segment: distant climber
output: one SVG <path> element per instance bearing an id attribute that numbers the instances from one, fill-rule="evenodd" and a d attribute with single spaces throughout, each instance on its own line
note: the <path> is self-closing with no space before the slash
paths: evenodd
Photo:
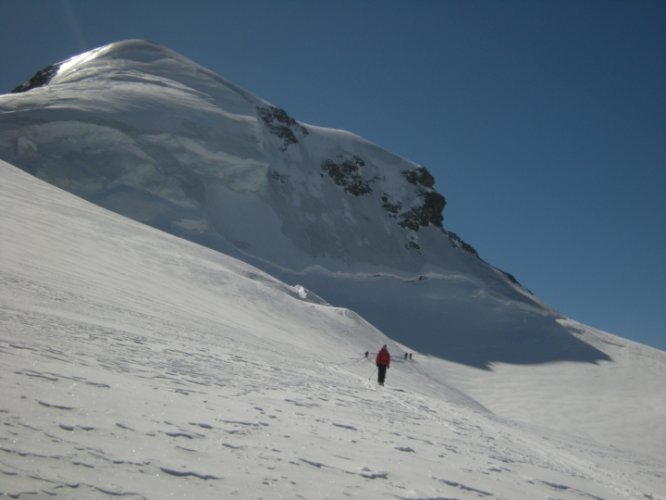
<path id="1" fill-rule="evenodd" d="M 378 368 L 378 381 L 379 385 L 383 386 L 385 381 L 386 371 L 389 367 L 391 359 L 386 345 L 383 346 L 376 356 L 376 364 Z"/>

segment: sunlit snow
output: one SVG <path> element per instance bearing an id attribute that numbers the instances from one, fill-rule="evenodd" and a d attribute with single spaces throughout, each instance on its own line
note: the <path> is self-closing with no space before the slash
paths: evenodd
<path id="1" fill-rule="evenodd" d="M 144 41 L 125 41 L 97 49 L 63 62 L 49 84 L 25 93 L 0 96 L 0 392 L 0 493 L 15 498 L 346 498 L 666 498 L 666 353 L 579 324 L 554 311 L 505 273 L 489 265 L 433 220 L 415 228 L 397 222 L 436 191 L 409 178 L 422 173 L 422 167 L 348 132 L 298 123 L 283 111 L 170 50 Z M 386 342 L 394 358 L 385 387 L 377 387 L 373 355 Z"/>
<path id="2" fill-rule="evenodd" d="M 241 262 L 107 212 L 0 162 L 1 319 L 0 340 L 1 379 L 0 492 L 13 498 L 214 498 L 657 498 L 665 491 L 663 455 L 650 457 L 575 434 L 535 426 L 494 413 L 455 386 L 466 370 L 416 353 L 410 362 L 402 357 L 407 348 L 391 341 L 352 312 L 310 298 L 302 286 L 284 284 Z M 577 387 L 561 388 L 537 377 L 507 378 L 506 387 L 490 384 L 495 398 L 518 409 L 529 402 L 526 392 L 538 392 L 554 414 L 571 404 L 564 395 Z M 664 375 L 664 353 L 619 344 L 609 352 L 626 352 L 635 377 Z M 394 356 L 385 388 L 376 386 L 372 355 L 385 342 Z M 551 376 L 577 373 L 564 364 L 546 370 Z M 640 389 L 618 377 L 612 381 L 619 395 L 623 388 Z M 578 420 L 599 418 L 593 411 L 577 415 Z M 650 401 L 663 416 L 664 401 Z M 610 344 L 610 335 L 597 339 Z"/>

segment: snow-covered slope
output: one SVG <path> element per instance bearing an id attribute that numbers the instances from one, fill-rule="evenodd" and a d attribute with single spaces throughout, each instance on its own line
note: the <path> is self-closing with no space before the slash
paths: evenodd
<path id="1" fill-rule="evenodd" d="M 10 364 L 12 392 L 25 406 L 11 407 L 12 420 L 34 414 L 33 391 L 67 389 L 66 381 L 82 385 L 73 371 L 62 377 L 48 374 L 48 351 L 75 352 L 80 340 L 89 340 L 80 364 L 132 375 L 118 383 L 131 385 L 145 377 L 171 377 L 167 390 L 150 403 L 159 406 L 179 383 L 229 387 L 220 380 L 236 377 L 233 351 L 249 364 L 255 350 L 263 355 L 233 387 L 240 394 L 283 383 L 280 377 L 317 380 L 308 396 L 328 390 L 337 395 L 314 418 L 331 413 L 337 399 L 366 397 L 345 386 L 367 380 L 373 367 L 353 357 L 386 341 L 384 335 L 416 352 L 417 365 L 400 365 L 400 386 L 429 400 L 412 406 L 437 416 L 426 440 L 436 449 L 442 442 L 431 437 L 452 427 L 450 402 L 499 416 L 490 423 L 466 416 L 498 440 L 497 422 L 519 427 L 520 443 L 541 448 L 523 434 L 529 424 L 540 439 L 554 430 L 587 442 L 619 447 L 622 465 L 609 470 L 636 472 L 640 484 L 663 481 L 663 466 L 655 466 L 660 478 L 631 465 L 633 452 L 663 464 L 666 435 L 665 354 L 586 327 L 561 316 L 500 271 L 482 261 L 470 247 L 442 226 L 443 197 L 434 190 L 434 179 L 422 167 L 347 132 L 301 124 L 276 107 L 165 48 L 142 41 L 127 41 L 103 47 L 45 69 L 15 94 L 0 96 L 0 157 L 30 173 L 118 213 L 227 254 L 223 256 L 133 224 L 10 173 L 4 182 L 2 253 L 3 276 L 2 307 L 10 326 L 2 333 L 11 337 L 4 351 L 11 363 L 30 363 L 29 369 Z M 17 444 L 4 450 L 13 458 L 39 455 L 37 444 L 27 456 Z M 272 369 L 283 356 L 296 360 L 285 373 Z M 211 341 L 218 351 L 214 360 L 203 351 Z M 328 359 L 329 352 L 346 364 L 339 370 Z M 64 333 L 66 349 L 49 339 Z M 387 421 L 402 421 L 384 406 Z M 388 400 L 402 409 L 406 404 L 400 398 Z M 145 399 L 149 386 L 134 389 Z M 263 270 L 254 269 L 230 258 L 236 257 Z M 359 430 L 365 415 L 350 424 Z M 330 457 L 345 453 L 329 446 Z M 114 395 L 108 404 L 118 405 L 120 395 Z M 592 444 L 580 452 L 588 458 Z"/>
<path id="2" fill-rule="evenodd" d="M 116 212 L 245 260 L 288 282 L 300 282 L 332 303 L 354 309 L 388 335 L 416 349 L 474 366 L 487 367 L 493 362 L 534 363 L 562 360 L 596 362 L 609 358 L 557 321 L 560 316 L 521 287 L 508 275 L 484 263 L 468 245 L 442 227 L 445 198 L 434 189 L 434 180 L 426 169 L 348 132 L 301 124 L 281 110 L 168 49 L 144 41 L 130 40 L 99 48 L 43 70 L 13 94 L 0 96 L 0 157 L 41 178 Z"/>
<path id="3" fill-rule="evenodd" d="M 391 341 L 351 311 L 329 305 L 302 287 L 285 284 L 242 262 L 124 218 L 86 202 L 0 161 L 0 381 L 0 495 L 23 499 L 36 498 L 248 498 L 433 498 L 666 498 L 666 466 L 663 454 L 651 458 L 573 433 L 552 430 L 494 414 L 459 388 L 471 368 L 417 355 L 411 363 L 400 358 L 404 347 Z M 525 393 L 538 391 L 540 401 L 558 404 L 539 410 L 557 413 L 578 410 L 577 399 L 564 399 L 553 374 L 591 373 L 612 365 L 564 364 L 540 366 L 532 378 L 504 376 L 505 386 L 487 386 L 496 399 L 519 408 L 530 400 Z M 600 349 L 619 357 L 622 351 L 635 372 L 612 380 L 618 394 L 628 389 L 663 413 L 666 404 L 637 381 L 665 374 L 663 353 L 628 344 L 604 334 L 594 334 Z M 362 353 L 387 342 L 395 357 L 385 388 L 374 384 L 375 369 Z M 593 410 L 575 415 L 587 425 L 599 417 Z M 658 444 L 664 441 L 655 428 L 649 430 Z M 643 410 L 627 400 L 624 411 Z M 632 365 L 639 353 L 644 365 Z M 593 332 L 579 332 L 589 342 Z M 486 383 L 471 388 L 479 393 Z M 627 431 L 636 423 L 628 418 Z"/>

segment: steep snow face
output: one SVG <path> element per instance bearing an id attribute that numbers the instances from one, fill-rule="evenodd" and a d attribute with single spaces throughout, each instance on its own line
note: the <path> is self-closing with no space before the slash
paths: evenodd
<path id="1" fill-rule="evenodd" d="M 621 368 L 567 363 L 539 366 L 532 377 L 506 375 L 502 386 L 494 379 L 471 385 L 468 368 L 416 354 L 410 362 L 401 357 L 406 348 L 388 339 L 352 311 L 330 306 L 302 286 L 290 286 L 245 263 L 130 220 L 86 202 L 0 161 L 0 427 L 0 496 L 23 499 L 34 498 L 100 499 L 223 498 L 423 498 L 664 498 L 665 478 L 663 378 L 666 368 L 663 352 L 635 347 L 609 335 L 595 334 L 601 348 L 621 357 Z M 362 354 L 385 343 L 394 357 L 385 388 L 376 386 L 374 364 Z M 577 421 L 574 432 L 538 427 L 528 415 L 546 409 L 556 415 L 570 415 Z M 459 388 L 461 383 L 480 395 L 485 389 L 521 419 L 500 418 Z M 652 445 L 637 451 L 616 448 L 620 433 L 625 440 L 633 435 Z M 632 399 L 602 400 L 605 379 L 615 383 L 614 394 L 631 393 Z M 579 403 L 586 386 L 596 391 L 593 405 Z M 558 379 L 576 384 L 565 388 Z"/>
<path id="2" fill-rule="evenodd" d="M 27 170 L 104 205 L 131 214 L 143 211 L 135 206 L 152 207 L 143 217 L 150 223 L 178 226 L 189 213 L 203 221 L 200 206 L 205 198 L 206 181 L 214 179 L 236 190 L 259 190 L 265 181 L 267 166 L 258 147 L 256 108 L 259 101 L 169 50 L 143 42 L 131 41 L 103 47 L 62 62 L 48 85 L 2 98 L 2 110 L 9 114 L 3 122 L 3 143 L 8 152 L 12 150 Z M 38 166 L 40 157 L 47 162 Z"/>
<path id="3" fill-rule="evenodd" d="M 202 240 L 222 236 L 250 254 L 295 271 L 328 257 L 328 267 L 358 263 L 416 270 L 425 262 L 418 241 L 418 229 L 431 225 L 441 229 L 444 198 L 432 189 L 434 181 L 425 169 L 344 132 L 304 126 L 279 109 L 242 90 L 167 49 L 141 41 L 127 41 L 96 49 L 49 68 L 48 86 L 30 89 L 30 93 L 21 95 L 15 110 L 35 125 L 3 133 L 5 148 L 18 154 L 6 157 L 39 175 L 107 207 L 183 235 Z M 61 172 L 63 156 L 79 159 L 65 175 Z M 43 167 L 35 167 L 36 161 L 51 158 Z M 29 112 L 20 102 L 31 101 Z M 9 108 L 16 104 L 15 99 L 8 99 Z M 275 216 L 281 221 L 275 231 Z M 237 205 L 244 205 L 240 217 Z M 47 153 L 60 153 L 54 158 Z"/>
<path id="4" fill-rule="evenodd" d="M 216 238 L 220 235 L 248 253 L 297 271 L 323 257 L 329 258 L 329 265 L 359 263 L 417 270 L 425 261 L 419 249 L 417 229 L 430 225 L 441 228 L 444 198 L 432 189 L 434 181 L 424 168 L 391 154 L 349 133 L 304 126 L 280 110 L 165 48 L 140 41 L 127 41 L 96 49 L 51 67 L 39 87 L 24 86 L 23 93 L 4 97 L 1 106 L 10 113 L 2 128 L 3 156 L 34 173 L 102 205 L 191 238 Z M 69 161 L 68 172 L 62 172 L 65 157 Z M 277 258 L 273 252 L 276 246 L 282 251 Z M 16 127 L 17 118 L 26 126 Z M 281 223 L 274 229 L 276 215 Z M 244 205 L 241 217 L 237 205 Z"/>
<path id="5" fill-rule="evenodd" d="M 502 272 L 484 263 L 468 245 L 442 227 L 445 198 L 434 189 L 434 180 L 425 168 L 350 133 L 299 123 L 287 113 L 166 48 L 142 41 L 126 41 L 99 48 L 47 68 L 13 94 L 0 96 L 0 157 L 42 178 L 111 210 L 243 259 L 287 281 L 299 281 L 328 300 L 355 310 L 393 337 L 420 350 L 479 367 L 495 362 L 534 363 L 563 359 L 594 362 L 609 358 L 556 321 L 559 316 Z"/>

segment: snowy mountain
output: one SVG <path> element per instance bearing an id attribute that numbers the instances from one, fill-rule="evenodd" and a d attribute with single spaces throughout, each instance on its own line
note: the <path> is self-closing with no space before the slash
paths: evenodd
<path id="1" fill-rule="evenodd" d="M 666 406 L 644 382 L 666 373 L 663 353 L 580 327 L 580 336 L 619 361 L 617 366 L 565 363 L 535 368 L 529 378 L 503 374 L 504 386 L 477 384 L 473 391 L 493 390 L 496 398 L 524 415 L 521 419 L 506 418 L 455 387 L 470 369 L 431 357 L 402 360 L 403 346 L 390 340 L 352 311 L 328 304 L 301 287 L 287 285 L 245 263 L 130 220 L 82 200 L 0 161 L 0 325 L 0 423 L 0 495 L 12 498 L 129 499 L 198 498 L 346 498 L 526 498 L 666 498 L 666 465 L 659 430 Z M 523 419 L 534 410 L 574 415 L 581 430 L 598 421 L 604 412 L 623 412 L 625 434 L 636 436 L 644 430 L 657 456 L 620 449 L 605 441 L 617 432 L 602 426 L 595 441 L 585 432 L 564 432 Z M 580 385 L 589 384 L 601 390 L 605 382 L 636 398 L 597 408 L 599 401 L 580 402 L 575 395 Z M 362 354 L 387 342 L 394 357 L 386 387 L 376 386 L 374 364 Z M 652 428 L 637 428 L 636 412 L 662 417 Z M 553 373 L 578 385 L 564 388 Z"/>
<path id="2" fill-rule="evenodd" d="M 0 96 L 0 159 L 0 163 L 2 360 L 0 416 L 8 434 L 0 439 L 0 494 L 61 493 L 65 498 L 113 495 L 159 498 L 181 491 L 198 498 L 242 497 L 377 498 L 497 497 L 502 498 L 655 498 L 666 495 L 666 394 L 666 354 L 579 324 L 558 314 L 503 272 L 484 262 L 470 246 L 444 228 L 444 200 L 426 169 L 347 132 L 300 123 L 285 112 L 168 49 L 143 41 L 126 41 L 102 47 L 44 69 L 11 94 Z M 372 365 L 361 354 L 386 342 L 396 356 L 415 351 L 414 363 L 395 361 L 386 391 L 375 391 Z M 98 205 L 92 205 L 34 178 L 40 178 Z M 134 223 L 99 206 L 151 226 Z"/>
<path id="3" fill-rule="evenodd" d="M 127 41 L 101 47 L 45 69 L 12 94 L 0 96 L 0 158 L 88 200 L 139 221 L 240 258 L 288 282 L 299 282 L 331 302 L 357 311 L 386 334 L 418 350 L 475 366 L 488 367 L 492 362 L 533 363 L 561 360 L 595 362 L 608 359 L 602 352 L 579 340 L 577 335 L 557 321 L 561 316 L 538 300 L 506 274 L 483 262 L 471 247 L 442 227 L 445 198 L 434 189 L 434 179 L 426 169 L 350 133 L 302 124 L 283 111 L 166 48 L 143 41 Z"/>

